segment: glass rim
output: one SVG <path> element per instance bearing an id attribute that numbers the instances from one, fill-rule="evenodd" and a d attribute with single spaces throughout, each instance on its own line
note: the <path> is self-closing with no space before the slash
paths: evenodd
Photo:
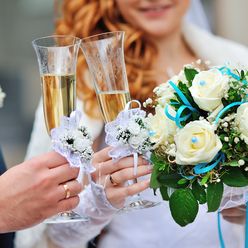
<path id="1" fill-rule="evenodd" d="M 121 30 L 117 31 L 113 31 L 101 33 L 89 36 L 81 39 L 81 45 L 84 41 L 84 43 L 86 42 L 100 40 L 104 39 L 104 35 L 105 36 L 107 36 L 113 34 L 123 34 L 124 36 L 125 32 L 126 31 L 122 31 Z M 95 39 L 95 40 L 93 39 L 98 37 L 103 37 L 103 38 L 99 39 Z"/>
<path id="2" fill-rule="evenodd" d="M 32 41 L 32 45 L 35 47 L 43 48 L 56 47 L 56 46 L 52 46 L 38 45 L 37 42 L 42 40 L 46 40 L 54 38 L 74 38 L 72 39 L 76 40 L 75 44 L 66 45 L 62 46 L 57 46 L 59 47 L 72 47 L 76 45 L 81 43 L 81 39 L 78 37 L 71 35 L 49 35 L 51 36 L 46 36 L 37 38 Z"/>

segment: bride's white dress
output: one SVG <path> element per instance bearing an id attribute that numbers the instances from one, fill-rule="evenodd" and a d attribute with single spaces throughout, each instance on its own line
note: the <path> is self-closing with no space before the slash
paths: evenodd
<path id="1" fill-rule="evenodd" d="M 129 247 L 136 248 L 173 248 L 177 247 L 192 248 L 219 248 L 219 244 L 217 228 L 217 217 L 216 213 L 207 213 L 207 209 L 203 206 L 200 209 L 196 221 L 192 224 L 182 228 L 175 224 L 170 214 L 168 205 L 165 201 L 159 206 L 154 208 L 132 212 L 125 214 L 116 214 L 116 210 L 107 201 L 102 187 L 94 184 L 93 193 L 89 187 L 81 194 L 81 202 L 79 207 L 80 211 L 88 214 L 91 221 L 88 223 L 82 223 L 62 225 L 57 225 L 45 226 L 43 223 L 37 226 L 17 233 L 16 242 L 16 248 L 44 248 L 49 247 L 49 240 L 58 247 L 71 248 L 83 248 L 89 240 L 99 233 L 105 226 L 105 230 L 99 241 L 98 248 L 125 248 Z M 185 39 L 190 47 L 198 57 L 206 60 L 210 60 L 214 65 L 222 64 L 227 61 L 234 63 L 248 64 L 248 49 L 235 43 L 216 37 L 189 24 L 186 24 L 183 31 Z M 35 155 L 49 150 L 50 146 L 49 138 L 46 133 L 41 104 L 37 111 L 36 118 L 28 153 L 28 158 Z M 223 221 L 222 224 L 224 237 L 228 248 L 234 248 L 243 247 L 243 242 L 241 238 L 243 234 L 241 227 Z M 85 115 L 84 124 L 88 126 L 93 137 L 97 137 L 101 132 L 103 125 L 101 122 L 92 120 Z M 156 201 L 161 200 L 161 195 L 154 196 L 152 190 L 148 189 L 142 195 L 144 198 Z M 82 106 L 79 101 L 78 109 L 82 110 Z"/>

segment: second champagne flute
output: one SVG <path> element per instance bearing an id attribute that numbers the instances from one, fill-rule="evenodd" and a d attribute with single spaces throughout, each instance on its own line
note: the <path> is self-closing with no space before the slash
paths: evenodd
<path id="1" fill-rule="evenodd" d="M 117 115 L 124 109 L 127 103 L 131 100 L 126 72 L 124 57 L 124 32 L 120 31 L 104 33 L 82 39 L 81 46 L 84 54 L 91 74 L 93 78 L 94 86 L 101 112 L 105 122 L 106 123 L 110 122 L 116 119 Z M 124 207 L 124 210 L 139 209 L 152 207 L 157 205 L 158 203 L 141 199 L 140 195 L 136 196 L 132 197 L 131 201 L 128 205 Z M 135 179 L 133 183 L 138 182 Z"/>

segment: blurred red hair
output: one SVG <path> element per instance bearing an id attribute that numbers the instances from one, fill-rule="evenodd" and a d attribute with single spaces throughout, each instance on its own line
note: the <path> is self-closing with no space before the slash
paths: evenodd
<path id="1" fill-rule="evenodd" d="M 137 99 L 143 101 L 152 95 L 152 91 L 156 84 L 154 77 L 154 72 L 151 68 L 157 53 L 155 46 L 149 41 L 141 31 L 134 28 L 125 21 L 120 14 L 114 0 L 63 0 L 61 12 L 61 16 L 56 22 L 56 33 L 62 35 L 73 35 L 82 38 L 105 32 L 121 30 L 125 32 L 125 44 L 124 49 L 126 66 L 131 96 L 133 99 Z M 90 116 L 96 118 L 100 118 L 95 93 L 93 87 L 89 83 L 86 76 L 87 68 L 87 64 L 81 51 L 78 58 L 77 73 L 77 92 L 78 96 L 84 103 L 85 112 Z"/>

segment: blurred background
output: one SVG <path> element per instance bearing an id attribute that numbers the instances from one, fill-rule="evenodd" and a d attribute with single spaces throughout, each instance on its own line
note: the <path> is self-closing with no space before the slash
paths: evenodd
<path id="1" fill-rule="evenodd" d="M 0 84 L 7 95 L 4 106 L 0 111 L 0 143 L 2 146 L 6 161 L 9 167 L 23 161 L 32 128 L 35 110 L 40 98 L 40 82 L 37 63 L 34 51 L 31 45 L 31 41 L 35 38 L 52 34 L 54 29 L 54 0 L 0 0 Z M 246 28 L 248 21 L 247 8 L 248 10 L 248 0 L 202 0 L 206 14 L 208 25 L 205 27 L 214 33 L 229 39 L 248 45 L 248 32 L 246 32 Z M 193 1 L 201 1 L 199 0 L 190 0 Z M 60 0 L 57 0 L 58 5 Z"/>

